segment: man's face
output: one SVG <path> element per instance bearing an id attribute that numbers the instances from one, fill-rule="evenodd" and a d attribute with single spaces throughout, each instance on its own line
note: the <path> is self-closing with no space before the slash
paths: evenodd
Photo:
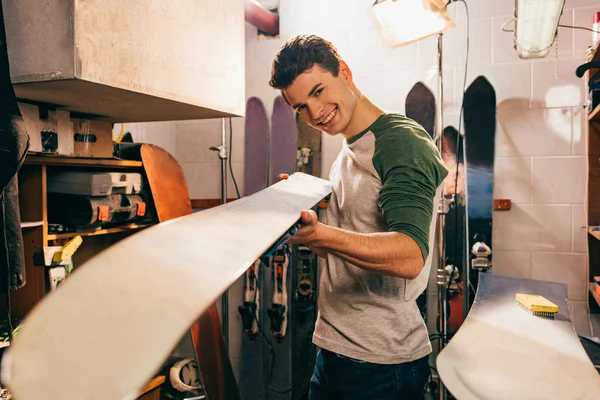
<path id="1" fill-rule="evenodd" d="M 356 104 L 356 97 L 352 89 L 352 76 L 348 67 L 345 63 L 341 61 L 339 74 L 336 78 L 329 72 L 317 64 L 297 77 L 293 82 L 283 93 L 288 102 L 301 117 L 311 126 L 332 135 L 344 132 L 350 123 Z"/>

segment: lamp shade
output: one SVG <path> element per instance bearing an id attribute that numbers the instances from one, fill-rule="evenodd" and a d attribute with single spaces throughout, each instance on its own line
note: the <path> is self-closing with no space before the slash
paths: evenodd
<path id="1" fill-rule="evenodd" d="M 519 57 L 523 59 L 536 58 L 540 58 L 544 57 L 548 54 L 557 34 L 557 28 L 564 6 L 565 0 L 516 0 L 515 7 L 515 15 L 516 21 L 514 37 L 515 48 Z"/>
<path id="2" fill-rule="evenodd" d="M 447 13 L 446 8 L 447 0 L 377 0 L 372 8 L 375 17 L 379 25 L 382 35 L 391 47 L 399 48 L 444 31 L 455 26 L 454 22 Z"/>

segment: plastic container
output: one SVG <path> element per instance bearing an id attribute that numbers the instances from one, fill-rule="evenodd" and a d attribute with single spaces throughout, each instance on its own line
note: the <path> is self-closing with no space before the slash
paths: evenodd
<path id="1" fill-rule="evenodd" d="M 48 175 L 47 190 L 52 193 L 60 193 L 93 196 L 105 196 L 113 194 L 135 194 L 140 192 L 142 184 L 141 174 L 137 173 L 105 172 L 55 172 Z"/>

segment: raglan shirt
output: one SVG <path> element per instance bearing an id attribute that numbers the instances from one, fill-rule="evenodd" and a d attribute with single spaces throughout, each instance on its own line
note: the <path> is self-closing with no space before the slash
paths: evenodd
<path id="1" fill-rule="evenodd" d="M 434 212 L 437 208 L 442 188 L 442 183 L 448 172 L 432 139 L 420 125 L 400 113 L 384 113 L 366 130 L 344 141 L 342 148 L 330 171 L 332 193 L 327 212 L 327 225 L 364 234 L 379 232 L 400 232 L 412 238 L 420 248 L 425 264 L 418 277 L 412 280 L 382 275 L 360 268 L 328 253 L 326 266 L 321 273 L 319 287 L 319 313 L 312 341 L 319 347 L 352 358 L 373 363 L 392 364 L 407 362 L 421 358 L 432 352 L 427 329 L 415 300 L 426 289 L 431 265 L 430 249 L 433 245 L 435 226 Z"/>

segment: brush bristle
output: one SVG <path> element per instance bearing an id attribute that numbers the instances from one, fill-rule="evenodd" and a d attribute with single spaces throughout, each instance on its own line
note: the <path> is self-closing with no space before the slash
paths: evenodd
<path id="1" fill-rule="evenodd" d="M 558 311 L 558 306 L 542 296 L 532 295 L 527 294 L 517 293 L 516 298 L 518 304 L 530 313 L 538 317 L 554 319 L 554 317 Z"/>

